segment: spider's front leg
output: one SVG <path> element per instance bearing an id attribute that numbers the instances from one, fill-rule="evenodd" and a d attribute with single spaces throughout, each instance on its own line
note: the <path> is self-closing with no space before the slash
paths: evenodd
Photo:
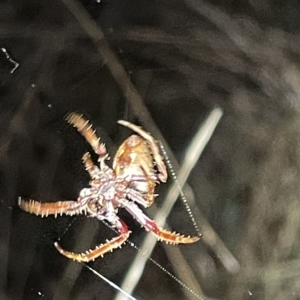
<path id="1" fill-rule="evenodd" d="M 159 228 L 154 221 L 147 217 L 138 206 L 134 203 L 125 199 L 123 199 L 122 204 L 129 213 L 148 231 L 150 231 L 154 233 L 159 240 L 164 241 L 167 243 L 175 244 L 184 243 L 184 244 L 189 243 L 193 243 L 199 240 L 201 238 L 199 237 L 195 237 L 185 236 L 175 232 L 172 232 Z"/>
<path id="2" fill-rule="evenodd" d="M 25 200 L 20 197 L 18 199 L 18 204 L 21 209 L 27 212 L 37 215 L 37 216 L 46 217 L 49 215 L 53 215 L 55 216 L 64 214 L 69 215 L 73 215 L 77 214 L 86 213 L 86 208 L 78 201 L 61 201 L 50 203 L 41 203 L 41 202 L 30 199 L 29 200 Z"/>
<path id="3" fill-rule="evenodd" d="M 108 159 L 108 156 L 105 145 L 102 143 L 100 143 L 100 139 L 96 134 L 95 130 L 93 130 L 92 126 L 89 122 L 88 120 L 84 119 L 82 115 L 72 112 L 66 117 L 67 122 L 71 124 L 76 128 L 92 147 L 96 154 L 101 158 Z"/>
<path id="4" fill-rule="evenodd" d="M 85 188 L 80 191 L 80 194 L 76 201 L 60 201 L 48 203 L 44 203 L 31 199 L 25 200 L 20 197 L 18 199 L 18 204 L 21 209 L 25 211 L 42 217 L 50 215 L 54 215 L 55 216 L 64 214 L 72 216 L 72 215 L 87 214 L 89 210 L 88 203 L 93 198 L 97 197 L 91 188 Z"/>
<path id="5" fill-rule="evenodd" d="M 120 235 L 118 237 L 114 238 L 106 243 L 98 246 L 93 250 L 89 250 L 84 253 L 75 253 L 64 250 L 57 242 L 54 244 L 57 250 L 63 255 L 69 258 L 79 262 L 88 262 L 95 259 L 100 256 L 103 257 L 104 254 L 110 251 L 112 252 L 115 249 L 121 246 L 128 238 L 131 232 L 128 230 L 127 226 L 123 221 L 116 217 L 114 227 L 116 227 Z"/>

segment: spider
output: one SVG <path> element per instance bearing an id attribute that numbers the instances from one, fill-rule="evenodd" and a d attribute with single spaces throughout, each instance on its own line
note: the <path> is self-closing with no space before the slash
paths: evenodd
<path id="1" fill-rule="evenodd" d="M 19 197 L 18 204 L 22 210 L 42 217 L 50 215 L 75 215 L 84 214 L 109 223 L 118 231 L 119 235 L 109 241 L 83 253 L 75 253 L 64 250 L 56 241 L 54 245 L 62 255 L 79 262 L 87 262 L 95 259 L 100 256 L 121 246 L 128 238 L 131 232 L 126 225 L 117 215 L 119 208 L 124 208 L 147 230 L 155 234 L 158 239 L 172 244 L 185 243 L 194 243 L 200 238 L 187 236 L 159 228 L 156 223 L 144 214 L 137 204 L 148 207 L 153 203 L 155 196 L 154 192 L 156 183 L 167 181 L 167 174 L 166 167 L 160 154 L 158 146 L 152 136 L 141 128 L 127 121 L 120 120 L 118 123 L 133 130 L 139 135 L 132 135 L 123 142 L 117 151 L 111 169 L 105 162 L 110 159 L 105 146 L 100 141 L 88 120 L 84 119 L 82 115 L 72 112 L 66 118 L 67 122 L 74 126 L 87 141 L 98 156 L 99 167 L 94 164 L 88 152 L 83 155 L 82 160 L 86 170 L 91 178 L 88 188 L 83 188 L 80 192 L 77 201 L 61 201 L 50 203 L 42 203 L 31 199 L 25 200 Z"/>

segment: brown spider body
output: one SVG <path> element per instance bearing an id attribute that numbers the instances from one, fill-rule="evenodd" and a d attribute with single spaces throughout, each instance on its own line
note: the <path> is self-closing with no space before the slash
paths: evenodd
<path id="1" fill-rule="evenodd" d="M 172 244 L 185 243 L 194 243 L 199 237 L 188 237 L 159 228 L 154 221 L 147 217 L 140 209 L 137 204 L 147 207 L 152 204 L 155 196 L 154 192 L 156 183 L 167 181 L 167 171 L 156 143 L 152 136 L 139 127 L 126 121 L 119 121 L 118 123 L 131 129 L 140 135 L 133 135 L 126 139 L 119 148 L 115 156 L 112 169 L 105 163 L 109 158 L 104 144 L 101 143 L 88 121 L 78 114 L 72 112 L 67 118 L 68 122 L 74 126 L 85 138 L 99 157 L 99 167 L 94 164 L 89 153 L 85 153 L 82 158 L 85 168 L 91 177 L 90 186 L 81 190 L 77 201 L 61 201 L 50 203 L 43 203 L 33 200 L 24 200 L 20 198 L 18 203 L 21 209 L 40 216 L 56 215 L 72 215 L 85 214 L 108 222 L 119 231 L 119 235 L 106 243 L 84 253 L 79 254 L 66 251 L 56 242 L 55 246 L 62 255 L 78 261 L 90 261 L 122 245 L 128 238 L 130 234 L 126 224 L 117 216 L 118 208 L 125 208 L 145 229 L 154 233 L 158 239 Z"/>

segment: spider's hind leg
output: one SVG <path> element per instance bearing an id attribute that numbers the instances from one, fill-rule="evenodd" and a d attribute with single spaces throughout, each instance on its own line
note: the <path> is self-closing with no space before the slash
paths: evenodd
<path id="1" fill-rule="evenodd" d="M 110 251 L 112 252 L 115 249 L 121 246 L 128 238 L 131 232 L 128 230 L 127 226 L 124 222 L 117 218 L 115 226 L 118 230 L 120 234 L 120 235 L 105 243 L 98 246 L 93 250 L 89 250 L 84 253 L 75 253 L 64 250 L 56 241 L 55 244 L 54 244 L 57 250 L 63 255 L 69 258 L 79 262 L 88 262 L 95 259 L 100 256 L 102 257 L 104 254 Z"/>
<path id="2" fill-rule="evenodd" d="M 124 208 L 148 231 L 150 231 L 155 234 L 158 239 L 167 243 L 174 244 L 184 243 L 183 244 L 189 243 L 193 243 L 199 240 L 201 236 L 197 237 L 195 237 L 185 236 L 175 232 L 171 232 L 164 229 L 159 228 L 155 222 L 145 215 L 139 207 L 134 203 L 130 201 L 124 199 L 123 202 Z"/>

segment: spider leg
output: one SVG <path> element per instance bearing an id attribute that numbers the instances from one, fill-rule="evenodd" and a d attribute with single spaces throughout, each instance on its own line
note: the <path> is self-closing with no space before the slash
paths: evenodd
<path id="1" fill-rule="evenodd" d="M 46 217 L 49 215 L 53 215 L 55 216 L 64 214 L 69 215 L 73 215 L 85 213 L 86 215 L 86 206 L 81 203 L 82 202 L 76 201 L 61 201 L 50 203 L 41 203 L 41 202 L 30 199 L 29 200 L 25 200 L 20 197 L 18 199 L 18 204 L 21 209 L 27 212 L 37 215 L 37 216 Z"/>
<path id="2" fill-rule="evenodd" d="M 149 193 L 145 195 L 141 194 L 142 193 L 138 191 L 133 188 L 128 188 L 127 191 L 127 197 L 131 199 L 131 200 L 136 202 L 144 206 L 145 207 L 149 207 L 153 202 L 155 196 L 158 196 L 153 193 L 150 195 Z"/>
<path id="3" fill-rule="evenodd" d="M 107 159 L 108 155 L 104 144 L 100 143 L 100 139 L 96 134 L 95 130 L 93 130 L 92 126 L 89 122 L 88 120 L 84 119 L 82 115 L 72 112 L 66 117 L 67 122 L 71 124 L 76 128 L 92 147 L 96 154 L 101 158 L 103 157 Z"/>
<path id="4" fill-rule="evenodd" d="M 82 160 L 82 161 L 85 167 L 85 169 L 89 174 L 92 179 L 100 178 L 99 177 L 100 173 L 100 169 L 94 164 L 91 158 L 91 157 L 90 153 L 87 152 L 83 155 Z"/>
<path id="5" fill-rule="evenodd" d="M 154 221 L 147 217 L 145 219 L 146 224 L 144 226 L 147 230 L 152 231 L 160 241 L 163 241 L 167 243 L 173 244 L 177 244 L 181 243 L 185 244 L 189 243 L 193 243 L 199 240 L 201 238 L 197 236 L 193 237 L 187 236 L 185 236 L 175 232 L 171 232 L 164 229 L 159 228 Z"/>
<path id="6" fill-rule="evenodd" d="M 195 237 L 185 236 L 175 232 L 171 232 L 164 229 L 159 228 L 154 221 L 147 217 L 139 208 L 136 204 L 132 202 L 125 199 L 122 199 L 122 204 L 127 211 L 148 231 L 150 231 L 155 234 L 158 239 L 167 243 L 175 244 L 184 243 L 193 243 L 199 240 L 201 238 L 199 237 Z"/>
<path id="7" fill-rule="evenodd" d="M 110 251 L 111 252 L 115 249 L 121 246 L 128 238 L 131 232 L 128 230 L 127 226 L 122 220 L 118 219 L 116 219 L 115 226 L 119 232 L 120 234 L 119 236 L 114 238 L 106 243 L 98 246 L 93 250 L 89 250 L 84 253 L 75 253 L 64 250 L 56 241 L 55 244 L 54 244 L 57 250 L 63 255 L 69 258 L 79 262 L 88 262 L 95 259 L 100 256 L 103 257 L 104 254 Z"/>
<path id="8" fill-rule="evenodd" d="M 160 180 L 160 181 L 165 182 L 167 179 L 167 172 L 166 167 L 160 154 L 160 153 L 159 149 L 155 140 L 149 133 L 145 132 L 142 128 L 131 123 L 127 121 L 121 120 L 117 122 L 122 125 L 131 129 L 137 133 L 142 137 L 148 142 L 152 152 L 153 157 L 156 163 L 158 171 L 159 169 L 160 174 L 158 175 Z"/>

